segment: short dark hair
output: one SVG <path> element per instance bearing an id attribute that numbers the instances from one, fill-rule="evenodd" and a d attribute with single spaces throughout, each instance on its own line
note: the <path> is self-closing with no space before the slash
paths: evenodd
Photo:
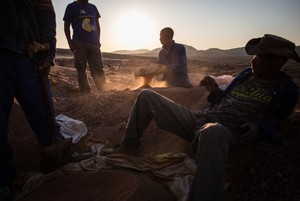
<path id="1" fill-rule="evenodd" d="M 171 38 L 173 38 L 174 34 L 174 33 L 173 29 L 169 27 L 166 27 L 162 29 L 161 32 L 161 33 L 165 34 Z"/>

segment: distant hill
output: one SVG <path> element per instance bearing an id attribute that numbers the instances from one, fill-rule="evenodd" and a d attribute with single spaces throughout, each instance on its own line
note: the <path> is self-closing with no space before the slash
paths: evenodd
<path id="1" fill-rule="evenodd" d="M 193 60 L 210 61 L 215 60 L 215 62 L 225 63 L 235 61 L 233 60 L 238 60 L 242 62 L 249 62 L 252 56 L 246 54 L 244 47 L 235 48 L 231 49 L 224 50 L 216 48 L 212 48 L 205 50 L 198 50 L 195 48 L 191 46 L 185 45 L 188 59 Z M 159 52 L 162 48 L 155 48 L 157 49 L 149 50 L 145 49 L 131 50 L 120 50 L 109 53 L 105 52 L 103 52 L 103 56 L 106 57 L 106 56 L 113 57 L 120 57 L 122 54 L 122 57 L 126 57 L 126 55 L 133 56 L 156 57 L 157 57 Z M 72 52 L 68 49 L 64 49 L 58 48 L 57 50 L 57 54 L 64 55 L 72 55 Z M 300 46 L 296 46 L 296 51 L 300 56 Z"/>
<path id="2" fill-rule="evenodd" d="M 247 55 L 244 49 L 245 48 L 236 48 L 225 50 L 220 49 L 216 48 L 212 48 L 205 50 L 198 50 L 195 48 L 191 46 L 185 45 L 188 59 L 191 60 L 200 60 L 204 62 L 209 61 L 215 60 L 215 62 L 220 63 L 228 63 L 233 61 L 234 60 L 238 60 L 242 62 L 248 62 L 251 57 L 251 56 Z M 157 48 L 155 49 L 145 53 L 139 55 L 141 55 L 151 57 L 157 57 L 159 52 L 162 48 Z"/>
<path id="3" fill-rule="evenodd" d="M 185 46 L 188 58 L 192 59 L 196 59 L 200 57 L 212 58 L 217 57 L 247 57 L 249 56 L 245 53 L 244 48 L 237 48 L 226 50 L 219 49 L 217 48 L 213 48 L 206 50 L 197 50 L 197 49 L 193 47 L 188 45 L 183 45 Z M 142 56 L 155 57 L 157 57 L 161 48 L 157 48 L 150 51 L 145 49 L 139 50 L 121 50 L 113 52 L 113 53 L 120 54 L 126 54 Z"/>
<path id="4" fill-rule="evenodd" d="M 129 55 L 134 54 L 141 54 L 149 52 L 149 50 L 147 49 L 140 49 L 136 50 L 118 50 L 111 53 L 120 54 L 131 54 Z"/>

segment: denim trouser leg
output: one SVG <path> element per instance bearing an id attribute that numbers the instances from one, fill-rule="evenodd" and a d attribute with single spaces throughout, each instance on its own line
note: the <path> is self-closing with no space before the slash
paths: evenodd
<path id="1" fill-rule="evenodd" d="M 189 201 L 225 201 L 225 189 L 224 180 L 225 170 L 228 160 L 228 154 L 232 139 L 232 135 L 230 131 L 220 124 L 218 123 L 208 123 L 198 130 L 195 137 L 197 150 L 196 153 L 197 168 L 192 185 L 190 190 L 189 197 Z"/>
<path id="2" fill-rule="evenodd" d="M 160 95 L 153 91 L 149 90 L 142 90 L 138 96 L 131 110 L 126 130 L 123 139 L 128 138 L 138 138 L 142 137 L 143 132 L 148 126 L 152 119 L 154 119 L 158 126 L 163 129 L 170 132 L 175 134 L 185 139 L 190 141 L 193 137 L 193 131 L 195 124 L 195 120 L 194 116 L 192 112 L 186 108 Z"/>
<path id="3" fill-rule="evenodd" d="M 32 61 L 25 55 L 12 53 L 0 50 L 0 124 L 0 179 L 1 183 L 7 182 L 11 182 L 12 178 L 11 173 L 14 169 L 11 164 L 12 156 L 12 150 L 8 141 L 7 133 L 9 116 L 12 106 L 14 97 L 18 100 L 33 130 L 36 134 L 42 148 L 43 148 L 52 144 L 52 139 L 49 127 L 49 123 L 45 109 L 41 88 L 40 81 L 35 72 L 35 67 Z M 52 107 L 54 111 L 53 104 Z"/>

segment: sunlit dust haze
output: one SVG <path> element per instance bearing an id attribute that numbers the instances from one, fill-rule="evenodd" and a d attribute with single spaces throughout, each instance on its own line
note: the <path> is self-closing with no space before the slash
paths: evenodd
<path id="1" fill-rule="evenodd" d="M 165 0 L 161 1 L 157 0 L 148 1 L 142 0 L 90 0 L 90 3 L 96 4 L 101 16 L 100 20 L 101 30 L 101 48 L 103 52 L 112 52 L 118 50 L 127 50 L 146 49 L 150 50 L 161 47 L 159 40 L 159 31 L 163 28 L 168 26 L 173 28 L 175 32 L 174 39 L 177 42 L 192 46 L 199 50 L 205 50 L 211 48 L 227 49 L 239 47 L 243 47 L 250 38 L 260 37 L 266 33 L 278 35 L 288 39 L 300 46 L 300 28 L 299 24 L 300 14 L 300 0 L 254 0 L 250 1 L 232 0 L 188 0 L 184 1 L 180 0 Z M 57 26 L 57 48 L 68 48 L 63 29 L 63 16 L 67 5 L 74 0 L 52 0 L 56 12 Z"/>
<path id="2" fill-rule="evenodd" d="M 153 87 L 158 88 L 163 87 L 167 87 L 167 82 L 163 81 L 159 81 L 155 78 L 157 77 L 152 77 L 150 78 L 146 76 L 139 76 L 141 77 L 136 77 L 134 87 L 130 90 L 135 90 L 141 87 L 145 87 L 144 88 L 148 86 L 149 87 Z"/>

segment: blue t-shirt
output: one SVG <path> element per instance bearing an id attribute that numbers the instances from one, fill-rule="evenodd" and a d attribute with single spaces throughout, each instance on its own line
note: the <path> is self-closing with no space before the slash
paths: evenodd
<path id="1" fill-rule="evenodd" d="M 99 38 L 100 31 L 96 29 L 98 29 L 96 25 L 96 21 L 101 17 L 96 6 L 92 4 L 88 3 L 79 3 L 75 1 L 67 6 L 63 20 L 71 23 L 73 30 L 73 35 L 72 39 L 75 41 L 79 41 L 89 43 L 100 43 Z"/>
<path id="2" fill-rule="evenodd" d="M 192 87 L 192 85 L 188 77 L 187 66 L 187 62 L 186 51 L 184 45 L 176 43 L 174 41 L 172 46 L 170 49 L 166 49 L 164 45 L 162 49 L 159 53 L 158 63 L 161 64 L 167 65 L 167 71 L 164 73 L 163 78 L 166 82 L 167 81 L 170 86 L 179 87 Z"/>

